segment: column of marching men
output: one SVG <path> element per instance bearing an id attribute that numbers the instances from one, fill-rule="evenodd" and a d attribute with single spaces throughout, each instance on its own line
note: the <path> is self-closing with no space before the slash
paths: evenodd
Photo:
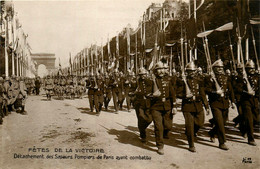
<path id="1" fill-rule="evenodd" d="M 156 64 L 153 70 L 149 71 L 144 68 L 140 68 L 137 75 L 131 70 L 124 74 L 116 69 L 110 69 L 102 74 L 101 72 L 91 73 L 86 76 L 77 76 L 73 75 L 65 76 L 47 76 L 43 81 L 38 77 L 34 78 L 12 77 L 0 77 L 0 122 L 3 123 L 3 118 L 13 111 L 26 115 L 25 106 L 25 102 L 27 95 L 34 94 L 39 95 L 42 82 L 46 93 L 47 99 L 50 100 L 53 95 L 62 100 L 66 98 L 72 99 L 77 98 L 82 98 L 86 91 L 87 93 L 91 112 L 96 112 L 96 116 L 100 114 L 102 110 L 106 111 L 112 108 L 117 113 L 122 110 L 124 101 L 126 102 L 126 108 L 129 113 L 132 107 L 135 109 L 138 123 L 137 124 L 140 134 L 140 139 L 143 143 L 147 142 L 146 129 L 153 121 L 154 125 L 154 131 L 159 154 L 164 154 L 164 139 L 169 139 L 169 133 L 171 130 L 173 122 L 173 117 L 177 112 L 177 100 L 181 99 L 181 109 L 185 122 L 185 132 L 189 146 L 189 151 L 196 152 L 194 141 L 200 128 L 204 125 L 205 115 L 212 113 L 213 118 L 209 120 L 212 128 L 208 133 L 210 141 L 215 142 L 215 138 L 218 138 L 219 148 L 224 150 L 228 150 L 226 142 L 225 126 L 228 120 L 229 107 L 236 108 L 238 113 L 237 117 L 233 119 L 234 126 L 238 126 L 242 136 L 248 139 L 248 144 L 254 146 L 256 145 L 254 138 L 254 128 L 259 126 L 259 72 L 255 68 L 255 63 L 250 59 L 245 65 L 237 64 L 237 71 L 231 72 L 224 69 L 224 65 L 221 60 L 217 60 L 212 65 L 213 73 L 205 73 L 192 62 L 188 63 L 185 68 L 185 73 L 180 73 L 172 70 L 173 74 L 169 75 L 169 69 L 167 64 L 160 61 Z M 113 104 L 113 107 L 109 107 L 110 100 Z"/>
<path id="2" fill-rule="evenodd" d="M 96 112 L 96 115 L 100 115 L 103 107 L 105 111 L 112 108 L 116 114 L 123 109 L 123 103 L 126 102 L 126 108 L 128 112 L 134 107 L 137 116 L 140 139 L 143 143 L 147 142 L 146 129 L 153 121 L 154 125 L 154 131 L 159 154 L 164 154 L 164 139 L 169 139 L 169 133 L 171 130 L 173 122 L 173 117 L 177 112 L 177 99 L 181 99 L 181 109 L 185 122 L 186 134 L 189 146 L 189 151 L 196 152 L 194 141 L 200 128 L 204 126 L 205 115 L 212 113 L 213 118 L 209 120 L 212 128 L 208 133 L 210 141 L 215 142 L 216 137 L 218 138 L 219 148 L 223 150 L 228 150 L 226 142 L 225 126 L 228 120 L 229 108 L 237 109 L 238 116 L 233 119 L 234 126 L 238 126 L 242 137 L 247 137 L 249 145 L 255 146 L 254 135 L 254 127 L 259 127 L 259 72 L 255 70 L 255 63 L 250 59 L 245 65 L 237 64 L 237 71 L 230 72 L 228 69 L 225 71 L 223 62 L 219 59 L 212 64 L 213 73 L 202 73 L 202 69 L 197 67 L 194 62 L 188 63 L 185 68 L 185 72 L 180 73 L 172 70 L 173 74 L 169 76 L 169 69 L 167 64 L 161 61 L 157 63 L 152 71 L 148 71 L 143 67 L 138 71 L 138 75 L 129 70 L 125 75 L 117 69 L 111 69 L 102 74 L 101 72 L 91 73 L 85 77 L 79 76 L 59 76 L 52 79 L 49 75 L 45 81 L 45 87 L 48 100 L 51 96 L 51 89 L 58 96 L 62 98 L 65 96 L 74 99 L 76 95 L 78 98 L 82 98 L 82 94 L 87 91 L 90 109 L 91 113 Z M 111 100 L 113 107 L 108 106 Z M 252 87 L 248 91 L 248 86 Z M 243 72 L 243 65 L 245 72 Z"/>

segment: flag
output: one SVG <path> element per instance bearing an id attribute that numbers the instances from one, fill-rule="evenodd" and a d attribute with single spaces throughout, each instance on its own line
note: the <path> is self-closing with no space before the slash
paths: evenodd
<path id="1" fill-rule="evenodd" d="M 129 56 L 130 54 L 130 29 L 129 24 L 126 31 L 127 37 L 127 50 Z"/>
<path id="2" fill-rule="evenodd" d="M 70 67 L 72 66 L 71 57 L 71 52 L 70 55 L 69 61 Z"/>
<path id="3" fill-rule="evenodd" d="M 60 57 L 59 58 L 59 68 L 61 68 Z"/>
<path id="4" fill-rule="evenodd" d="M 110 48 L 110 43 L 109 36 L 108 34 L 107 43 L 108 43 L 107 46 L 108 53 L 108 57 L 109 59 L 111 55 Z"/>
<path id="5" fill-rule="evenodd" d="M 116 56 L 118 59 L 119 55 L 119 34 L 117 34 L 116 39 Z"/>
<path id="6" fill-rule="evenodd" d="M 137 29 L 136 27 L 136 30 L 132 31 L 131 34 L 132 35 L 136 34 L 141 28 L 142 24 L 142 21 L 140 19 L 139 22 Z"/>

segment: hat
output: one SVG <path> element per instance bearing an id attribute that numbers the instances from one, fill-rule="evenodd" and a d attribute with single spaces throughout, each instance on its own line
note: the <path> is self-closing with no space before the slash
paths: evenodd
<path id="1" fill-rule="evenodd" d="M 146 69 L 142 67 L 142 68 L 139 69 L 139 75 L 142 75 L 147 74 L 147 70 Z"/>
<path id="2" fill-rule="evenodd" d="M 226 72 L 226 74 L 230 74 L 231 73 L 229 69 L 227 69 Z"/>
<path id="3" fill-rule="evenodd" d="M 156 70 L 159 69 L 165 68 L 163 62 L 159 61 L 160 62 L 157 62 L 154 69 Z"/>
<path id="4" fill-rule="evenodd" d="M 243 64 L 242 63 L 238 63 L 237 67 L 238 69 L 242 69 L 243 68 Z"/>
<path id="5" fill-rule="evenodd" d="M 196 70 L 196 66 L 194 62 L 192 61 L 187 64 L 185 69 L 188 70 L 194 70 L 195 71 Z"/>
<path id="6" fill-rule="evenodd" d="M 254 64 L 253 60 L 249 59 L 251 60 L 248 60 L 245 66 L 245 68 L 253 68 L 254 70 L 255 66 L 255 62 Z"/>
<path id="7" fill-rule="evenodd" d="M 212 67 L 224 67 L 223 61 L 220 59 L 216 60 L 212 65 Z"/>

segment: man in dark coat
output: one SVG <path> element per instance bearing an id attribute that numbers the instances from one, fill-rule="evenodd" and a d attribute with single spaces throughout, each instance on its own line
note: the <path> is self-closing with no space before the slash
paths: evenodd
<path id="1" fill-rule="evenodd" d="M 224 150 L 228 150 L 228 148 L 225 143 L 226 142 L 225 129 L 224 127 L 228 118 L 229 100 L 231 100 L 232 106 L 233 109 L 235 107 L 234 98 L 234 94 L 232 86 L 229 78 L 225 75 L 223 62 L 219 59 L 219 60 L 215 61 L 213 65 L 212 65 L 214 73 L 206 80 L 207 88 L 206 86 L 206 91 L 209 97 L 209 102 L 213 116 L 215 126 L 209 132 L 210 137 L 212 142 L 214 142 L 214 138 L 216 134 L 218 136 L 219 144 L 219 148 Z"/>
<path id="2" fill-rule="evenodd" d="M 152 120 L 152 118 L 150 110 L 150 97 L 152 90 L 153 81 L 147 77 L 147 72 L 144 68 L 140 68 L 139 73 L 139 78 L 137 82 L 138 87 L 137 88 L 135 92 L 135 97 L 134 106 L 136 113 L 138 123 L 138 127 L 140 134 L 141 141 L 144 143 L 146 142 L 146 128 L 151 124 Z"/>
<path id="3" fill-rule="evenodd" d="M 203 126 L 205 117 L 203 107 L 204 105 L 207 111 L 207 114 L 209 114 L 209 107 L 207 99 L 205 94 L 203 80 L 197 78 L 196 73 L 197 68 L 193 61 L 191 62 L 186 65 L 187 79 L 185 75 L 183 75 L 182 79 L 178 84 L 178 90 L 177 92 L 179 97 L 182 98 L 182 111 L 185 119 L 185 123 L 186 133 L 189 145 L 189 151 L 193 152 L 197 152 L 196 151 L 194 144 L 194 136 L 202 126 Z"/>
<path id="4" fill-rule="evenodd" d="M 253 135 L 254 129 L 254 124 L 259 124 L 260 119 L 259 112 L 259 77 L 260 76 L 255 73 L 255 66 L 254 61 L 250 60 L 246 63 L 245 67 L 246 71 L 243 76 L 244 80 L 243 87 L 243 92 L 241 98 L 242 111 L 245 124 L 245 132 L 247 133 L 248 139 L 248 144 L 256 147 L 256 143 L 254 139 L 254 133 Z"/>
<path id="5" fill-rule="evenodd" d="M 151 112 L 154 124 L 154 128 L 156 140 L 156 145 L 158 149 L 157 153 L 161 155 L 165 154 L 163 149 L 164 145 L 163 138 L 169 139 L 169 131 L 171 130 L 172 126 L 173 112 L 175 115 L 176 109 L 176 92 L 174 89 L 175 84 L 172 84 L 172 80 L 171 79 L 167 74 L 167 67 L 161 61 L 155 64 L 155 76 L 156 76 L 153 80 L 153 85 L 151 105 Z"/>

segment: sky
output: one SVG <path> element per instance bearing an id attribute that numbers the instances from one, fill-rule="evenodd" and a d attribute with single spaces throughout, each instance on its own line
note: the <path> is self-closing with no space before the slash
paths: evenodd
<path id="1" fill-rule="evenodd" d="M 56 57 L 56 66 L 58 66 L 60 60 L 62 67 L 65 67 L 69 65 L 69 53 L 71 52 L 72 57 L 86 47 L 90 47 L 91 44 L 104 45 L 107 43 L 108 34 L 110 39 L 116 35 L 126 27 L 128 23 L 134 28 L 136 28 L 141 17 L 151 3 L 163 3 L 165 0 L 104 0 L 60 1 L 56 0 L 56 1 L 51 0 L 45 1 L 20 1 L 14 0 L 14 7 L 25 34 L 29 34 L 27 39 L 32 49 L 32 53 L 54 53 Z"/>

